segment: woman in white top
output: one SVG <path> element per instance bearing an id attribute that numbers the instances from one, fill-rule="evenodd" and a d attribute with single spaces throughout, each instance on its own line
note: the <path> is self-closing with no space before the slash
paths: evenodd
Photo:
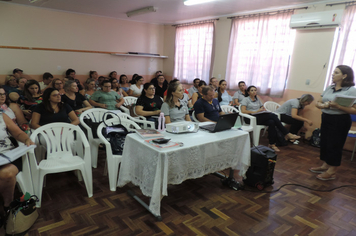
<path id="1" fill-rule="evenodd" d="M 128 94 L 129 96 L 140 97 L 141 94 L 143 89 L 143 84 L 144 80 L 142 76 L 136 76 L 134 80 L 134 84 L 131 85 L 129 91 L 128 89 Z"/>
<path id="2" fill-rule="evenodd" d="M 228 94 L 226 89 L 227 87 L 227 82 L 225 80 L 221 80 L 219 81 L 218 94 L 218 99 L 220 106 L 225 105 L 232 105 L 232 99 L 230 95 Z"/>
<path id="3" fill-rule="evenodd" d="M 260 113 L 265 111 L 263 104 L 257 96 L 257 88 L 254 86 L 249 86 L 247 89 L 249 96 L 243 99 L 241 103 L 241 112 L 252 115 L 256 117 L 256 121 L 258 125 L 268 125 L 268 135 L 269 143 L 268 147 L 269 147 L 278 153 L 280 151 L 276 145 L 277 135 L 277 129 L 284 135 L 287 140 L 295 140 L 301 137 L 294 135 L 287 131 L 285 127 L 281 123 L 277 116 L 273 113 L 267 112 L 269 113 Z"/>
<path id="4" fill-rule="evenodd" d="M 340 105 L 334 101 L 336 96 L 349 96 L 356 97 L 356 90 L 354 80 L 354 72 L 349 66 L 343 65 L 338 65 L 335 69 L 332 75 L 332 85 L 328 86 L 322 94 L 316 105 L 316 107 L 322 110 L 321 136 L 320 149 L 320 158 L 323 162 L 322 166 L 310 168 L 309 171 L 316 173 L 321 173 L 316 177 L 321 180 L 331 180 L 336 178 L 335 174 L 337 169 L 341 164 L 343 148 L 352 123 L 350 114 L 356 114 L 356 102 L 350 107 Z"/>
<path id="5" fill-rule="evenodd" d="M 187 121 L 191 121 L 189 114 L 188 108 L 185 103 L 181 103 L 180 98 L 183 96 L 184 90 L 181 84 L 179 83 L 172 83 L 168 85 L 167 93 L 166 102 L 162 104 L 161 110 L 164 114 L 165 118 L 165 123 L 167 124 L 172 122 Z"/>

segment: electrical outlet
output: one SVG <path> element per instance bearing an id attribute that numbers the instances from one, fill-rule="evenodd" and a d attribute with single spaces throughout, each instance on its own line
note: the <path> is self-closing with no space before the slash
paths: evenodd
<path id="1" fill-rule="evenodd" d="M 61 66 L 57 66 L 57 70 L 60 71 L 61 70 Z"/>
<path id="2" fill-rule="evenodd" d="M 305 83 L 307 85 L 311 84 L 310 83 L 310 79 L 307 79 Z"/>

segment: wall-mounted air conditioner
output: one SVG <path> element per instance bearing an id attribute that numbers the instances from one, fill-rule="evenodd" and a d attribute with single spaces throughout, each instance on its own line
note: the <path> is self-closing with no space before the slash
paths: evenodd
<path id="1" fill-rule="evenodd" d="M 291 18 L 290 24 L 290 28 L 295 29 L 308 29 L 327 28 L 338 27 L 341 23 L 343 13 L 344 9 L 337 9 L 337 10 L 318 12 L 305 13 L 292 15 Z"/>

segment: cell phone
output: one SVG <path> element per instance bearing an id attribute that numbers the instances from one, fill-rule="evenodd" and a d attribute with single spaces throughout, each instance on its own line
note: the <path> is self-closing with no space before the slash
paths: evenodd
<path id="1" fill-rule="evenodd" d="M 161 139 L 157 139 L 151 140 L 155 143 L 162 144 L 164 144 L 170 141 L 170 139 L 160 138 Z"/>

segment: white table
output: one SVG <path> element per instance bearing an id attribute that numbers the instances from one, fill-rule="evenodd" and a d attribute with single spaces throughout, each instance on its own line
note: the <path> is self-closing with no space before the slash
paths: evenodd
<path id="1" fill-rule="evenodd" d="M 171 141 L 184 143 L 183 147 L 157 148 L 147 143 L 137 134 L 130 134 L 126 137 L 125 146 L 122 158 L 118 181 L 118 186 L 121 187 L 130 182 L 139 187 L 144 195 L 150 197 L 149 209 L 156 217 L 160 215 L 160 202 L 163 197 L 168 195 L 167 190 L 168 184 L 180 184 L 185 180 L 199 178 L 207 174 L 226 169 L 230 167 L 240 171 L 240 175 L 244 176 L 250 164 L 250 141 L 248 133 L 240 130 L 233 129 L 216 133 L 210 133 L 206 131 L 200 130 L 196 133 L 178 134 L 164 133 L 166 138 L 171 138 Z"/>

